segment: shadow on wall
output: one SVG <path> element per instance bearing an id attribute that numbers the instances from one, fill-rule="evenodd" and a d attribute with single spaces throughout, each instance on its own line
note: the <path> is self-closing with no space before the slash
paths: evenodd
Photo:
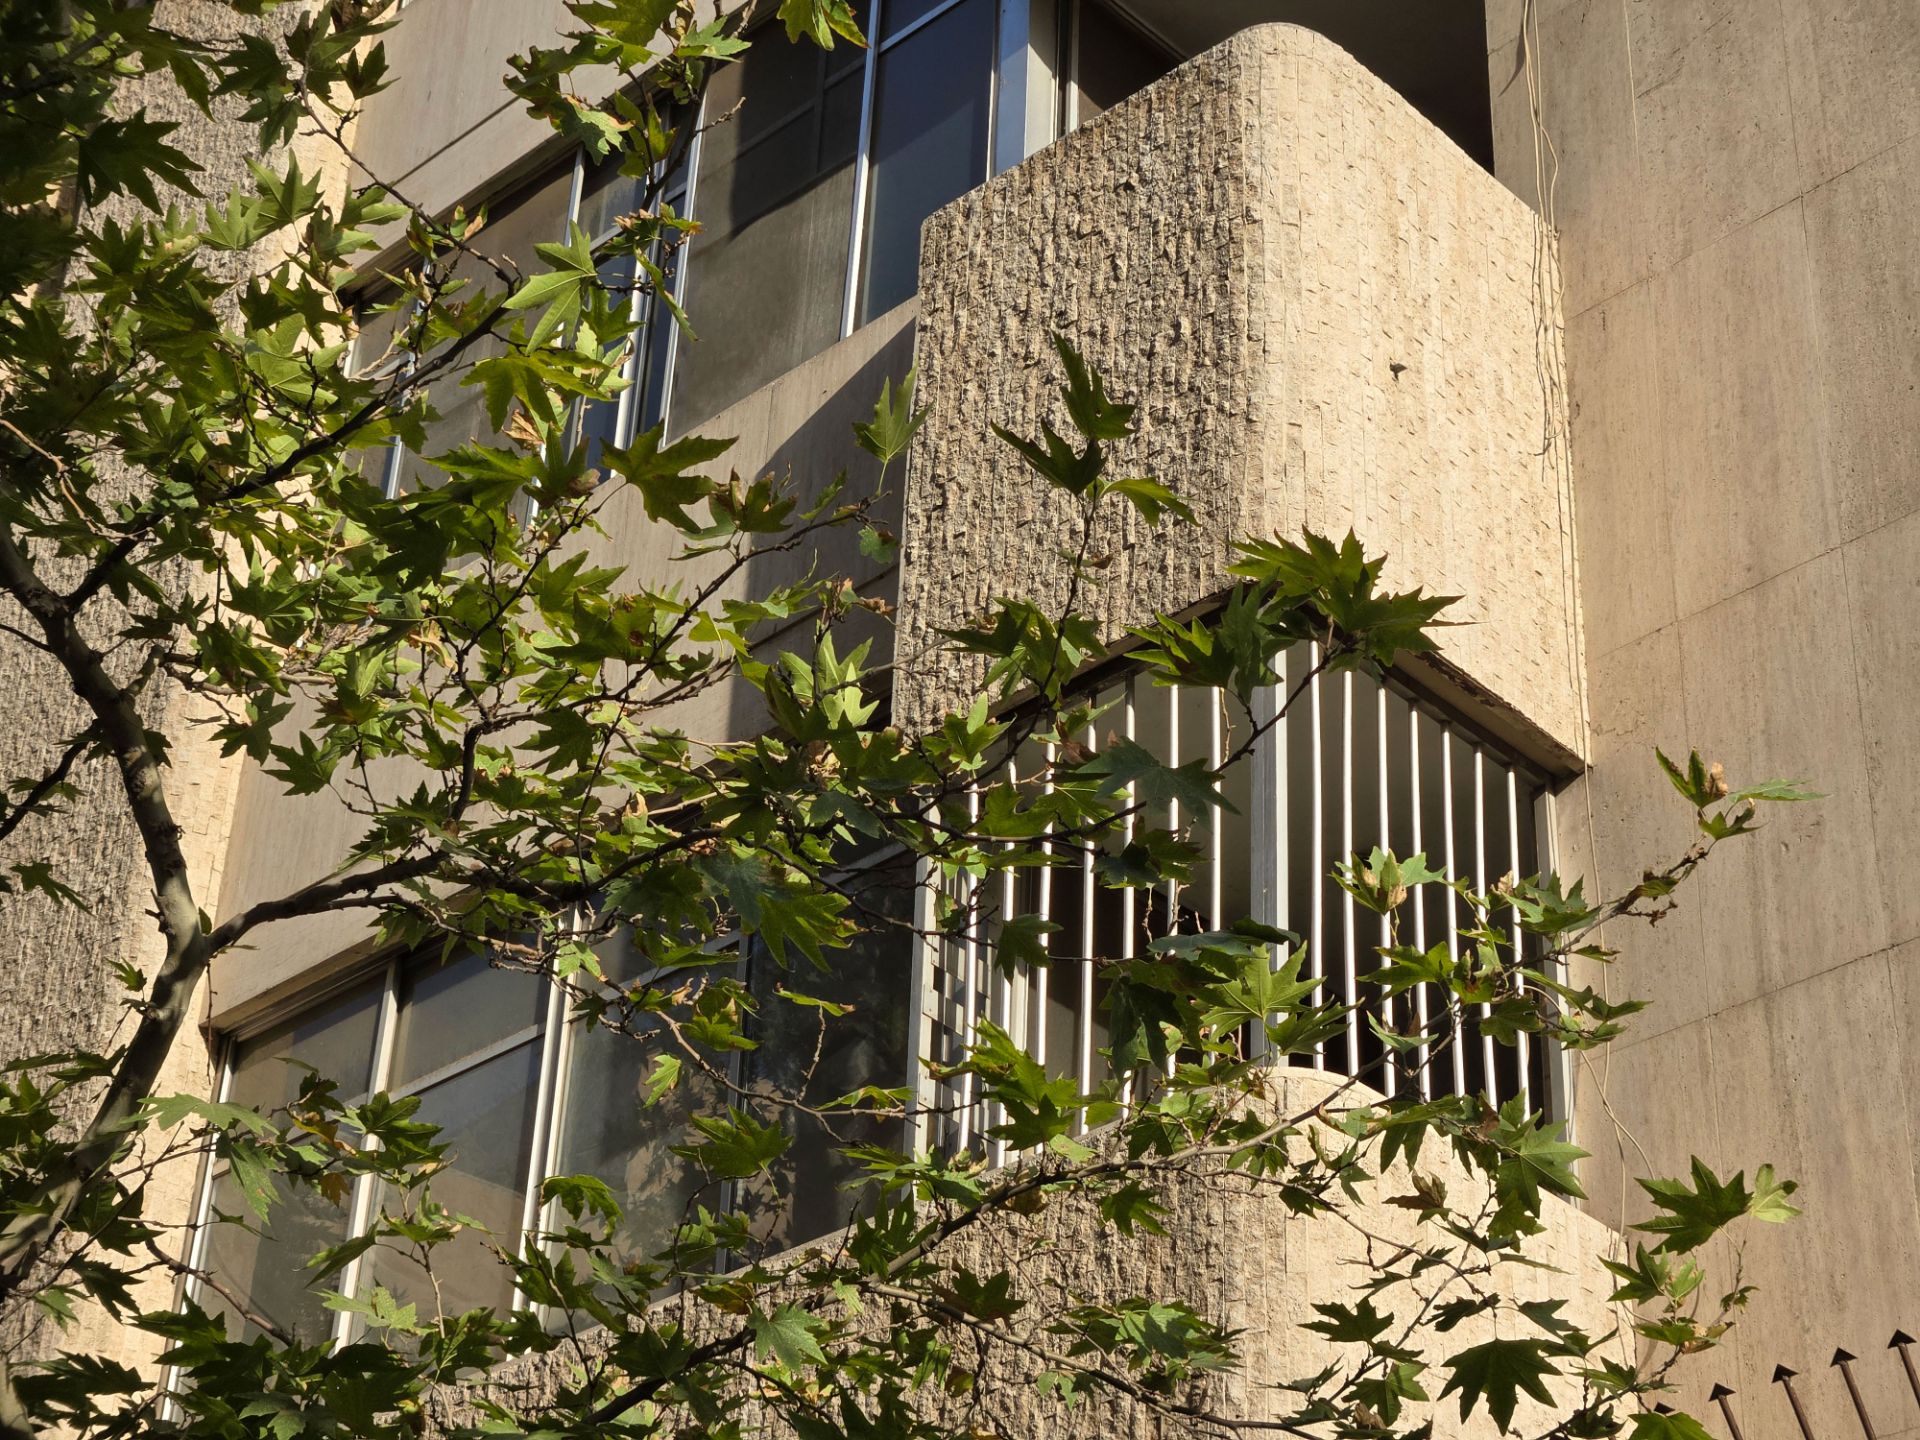
<path id="1" fill-rule="evenodd" d="M 816 503 L 837 474 L 846 473 L 845 504 L 874 497 L 880 466 L 856 444 L 852 426 L 871 418 L 884 383 L 899 385 L 913 362 L 915 305 L 909 303 L 807 363 L 735 409 L 750 407 L 764 395 L 770 413 L 757 472 L 793 478 L 801 509 Z M 760 555 L 743 574 L 744 599 L 761 600 L 779 586 L 801 581 L 810 574 L 851 577 L 862 596 L 894 604 L 897 594 L 897 566 L 868 558 L 860 549 L 858 526 L 825 531 L 820 544 Z M 893 659 L 892 623 L 864 609 L 856 609 L 833 628 L 835 646 L 842 656 L 865 640 L 874 643 L 869 665 L 885 665 Z M 768 722 L 761 692 L 737 681 L 729 685 L 722 732 L 735 737 L 757 734 Z M 810 615 L 769 629 L 755 640 L 755 657 L 765 661 L 787 649 L 811 653 L 815 619 Z M 872 514 L 875 527 L 899 535 L 906 460 L 902 457 L 891 464 Z M 726 434 L 729 410 L 705 428 L 709 433 Z M 745 460 L 754 439 L 744 432 L 735 453 Z"/>

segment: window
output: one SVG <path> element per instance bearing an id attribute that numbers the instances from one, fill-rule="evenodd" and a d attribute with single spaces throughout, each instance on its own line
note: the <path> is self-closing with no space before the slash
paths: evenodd
<path id="1" fill-rule="evenodd" d="M 913 296 L 917 285 L 920 228 L 932 213 L 986 178 L 996 7 L 992 0 L 964 0 L 896 31 L 879 53 L 869 161 L 870 171 L 858 317 L 863 324 Z"/>
<path id="2" fill-rule="evenodd" d="M 1428 1019 L 1429 996 L 1420 992 L 1385 1007 L 1359 979 L 1376 964 L 1372 949 L 1386 940 L 1386 922 L 1361 911 L 1329 876 L 1335 862 L 1379 845 L 1403 855 L 1424 851 L 1434 866 L 1484 888 L 1503 875 L 1538 872 L 1546 782 L 1526 766 L 1393 681 L 1346 674 L 1314 678 L 1290 710 L 1225 776 L 1220 790 L 1228 803 L 1203 817 L 1181 816 L 1177 805 L 1141 814 L 1141 825 L 1174 829 L 1197 822 L 1204 858 L 1191 883 L 1149 893 L 1097 886 L 1091 853 L 1076 867 L 1033 870 L 990 880 L 997 893 L 963 892 L 971 923 L 932 957 L 931 1014 L 934 1060 L 955 1062 L 983 1016 L 1022 1039 L 1038 1061 L 1092 1089 L 1109 1071 L 1099 1052 L 1109 1044 L 1097 958 L 1131 959 L 1173 929 L 1212 929 L 1248 915 L 1299 934 L 1307 944 L 1307 971 L 1338 999 L 1363 1003 L 1348 1016 L 1344 1033 L 1298 1063 L 1364 1079 L 1390 1094 L 1410 1083 L 1424 1096 L 1486 1093 L 1497 1101 L 1524 1094 L 1536 1108 L 1554 1104 L 1548 1054 L 1524 1035 L 1510 1048 L 1479 1032 L 1474 1014 L 1401 1075 L 1388 1065 L 1368 1017 L 1393 1028 Z M 1220 691 L 1157 687 L 1129 678 L 1101 691 L 1102 716 L 1081 741 L 1094 751 L 1121 735 L 1173 765 L 1203 759 L 1217 768 L 1244 743 L 1255 723 Z M 1017 914 L 1037 914 L 1060 927 L 1047 938 L 1052 964 L 1009 981 L 988 963 L 998 925 Z M 1427 886 L 1399 918 L 1401 939 L 1423 948 L 1443 941 L 1457 953 L 1468 907 Z M 995 1119 L 981 1113 L 963 1076 L 952 1093 L 929 1095 L 952 1113 L 929 1139 L 954 1149 L 982 1148 L 995 1163 L 1006 1156 L 980 1137 Z M 1280 672 L 1297 685 L 1318 659 L 1304 644 L 1281 659 Z M 1033 742 L 1013 762 L 1014 777 L 1042 774 L 1050 753 Z M 1132 821 L 1113 846 L 1133 839 Z"/>
<path id="3" fill-rule="evenodd" d="M 669 377 L 667 363 L 676 325 L 665 296 L 649 296 L 631 289 L 629 318 L 643 322 L 633 334 L 633 349 L 622 377 L 627 387 L 617 400 L 586 405 L 579 420 L 581 437 L 586 443 L 588 468 L 598 467 L 601 447 L 628 443 L 633 435 L 651 429 L 664 418 Z M 590 168 L 584 168 L 574 220 L 598 249 L 615 234 L 619 219 L 647 204 L 651 187 L 647 180 L 622 174 L 619 165 L 604 162 Z M 688 189 L 685 151 L 661 184 L 657 205 L 685 215 Z M 601 264 L 600 277 L 613 288 L 636 287 L 637 269 L 630 256 L 608 256 Z M 656 246 L 650 259 L 665 272 L 671 298 L 680 299 L 678 248 Z M 670 126 L 684 125 L 689 117 L 677 113 L 667 119 Z"/>
<path id="4" fill-rule="evenodd" d="M 694 191 L 700 230 L 687 251 L 687 300 L 694 336 L 682 336 L 674 384 L 675 411 L 688 422 L 707 418 L 835 342 L 841 335 L 846 261 L 854 221 L 853 199 L 864 77 L 864 52 L 843 44 L 831 51 L 787 43 L 778 28 L 761 34 L 739 64 L 719 68 L 708 89 Z"/>
<path id="5" fill-rule="evenodd" d="M 248 1311 L 309 1343 L 328 1338 L 337 1317 L 321 1304 L 320 1289 L 339 1283 L 337 1275 L 314 1275 L 305 1265 L 314 1254 L 349 1237 L 350 1208 L 330 1202 L 311 1186 L 283 1184 L 264 1227 L 253 1216 L 222 1161 L 209 1176 L 206 1202 L 215 1214 L 246 1217 L 246 1224 L 207 1225 L 201 1232 L 202 1250 L 194 1263 L 210 1273 L 222 1289 L 246 1298 Z M 377 985 L 363 985 L 329 999 L 301 1016 L 234 1047 L 224 1091 L 226 1101 L 268 1112 L 286 1107 L 297 1098 L 311 1071 L 336 1081 L 346 1100 L 368 1092 L 382 991 Z M 219 1290 L 209 1286 L 197 1298 L 210 1312 L 225 1314 L 241 1339 L 261 1333 L 258 1326 L 235 1310 Z"/>
<path id="6" fill-rule="evenodd" d="M 493 968 L 482 954 L 446 962 L 420 959 L 398 974 L 395 1034 L 385 1088 L 396 1094 L 416 1094 L 422 1100 L 416 1119 L 441 1127 L 439 1142 L 449 1147 L 448 1165 L 431 1182 L 434 1201 L 480 1222 L 486 1233 L 468 1230 L 435 1252 L 433 1277 L 400 1252 L 382 1247 L 370 1252 L 360 1289 L 383 1284 L 404 1303 L 417 1303 L 423 1316 L 433 1314 L 436 1301 L 449 1315 L 484 1304 L 505 1310 L 513 1299 L 512 1276 L 488 1251 L 489 1241 L 512 1249 L 525 1223 L 548 997 L 547 988 L 534 974 Z M 400 1197 L 385 1194 L 381 1202 L 391 1207 Z"/>
<path id="7" fill-rule="evenodd" d="M 411 370 L 414 358 L 400 347 L 400 334 L 412 312 L 412 302 L 389 290 L 365 299 L 355 309 L 355 330 L 348 365 L 351 376 L 376 384 L 393 380 Z M 389 439 L 374 445 L 358 447 L 349 452 L 350 463 L 369 483 L 391 496 L 400 449 L 398 440 Z"/>
<path id="8" fill-rule="evenodd" d="M 663 183 L 663 201 L 700 226 L 690 242 L 658 258 L 691 318 L 692 333 L 680 330 L 662 303 L 643 318 L 620 401 L 584 407 L 577 421 L 593 465 L 604 445 L 623 445 L 657 424 L 683 434 L 912 296 L 917 283 L 920 226 L 933 211 L 988 178 L 997 0 L 881 0 L 876 45 L 863 49 L 841 42 L 831 51 L 788 43 L 776 21 L 761 32 L 740 63 L 718 69 L 682 168 Z M 642 182 L 576 158 L 573 166 L 550 174 L 496 205 L 474 248 L 532 268 L 535 242 L 565 238 L 570 219 L 602 244 L 619 216 L 642 203 Z M 441 419 L 429 428 L 428 455 L 487 434 L 483 397 L 461 380 L 473 362 L 499 351 L 498 342 L 483 342 L 428 388 Z M 430 483 L 431 468 L 414 455 L 391 466 L 390 494 Z M 631 266 L 610 257 L 602 277 L 615 286 L 632 284 Z M 368 326 L 355 363 L 370 363 L 385 344 Z M 458 272 L 490 284 L 485 267 L 463 260 Z"/>
<path id="9" fill-rule="evenodd" d="M 286 1187 L 262 1235 L 222 1163 L 211 1165 L 202 1192 L 194 1261 L 217 1281 L 187 1292 L 245 1338 L 260 1329 L 218 1292 L 229 1291 L 251 1313 L 312 1343 L 350 1337 L 355 1324 L 322 1304 L 323 1288 L 361 1295 L 380 1284 L 427 1315 L 523 1303 L 491 1247 L 514 1249 L 542 1223 L 537 1196 L 546 1175 L 585 1173 L 606 1180 L 627 1213 L 611 1249 L 625 1260 L 644 1260 L 664 1250 L 694 1201 L 718 1210 L 740 1199 L 671 1148 L 686 1141 L 689 1116 L 738 1098 L 688 1065 L 686 1078 L 664 1105 L 647 1107 L 644 1084 L 663 1043 L 649 1043 L 653 1022 L 641 1014 L 618 1028 L 585 1013 L 571 1014 L 562 994 L 539 978 L 471 954 L 450 961 L 413 957 L 230 1046 L 223 1093 L 232 1102 L 272 1110 L 295 1099 L 309 1067 L 337 1081 L 348 1101 L 377 1090 L 420 1097 L 419 1119 L 439 1126 L 448 1162 L 429 1184 L 434 1201 L 481 1223 L 435 1251 L 432 1278 L 402 1251 L 383 1244 L 340 1273 L 316 1277 L 305 1262 L 323 1248 L 341 1243 L 403 1198 L 363 1180 L 352 1198 L 336 1205 L 309 1187 Z M 716 951 L 715 964 L 744 978 L 755 999 L 758 1047 L 750 1061 L 735 1057 L 726 1084 L 790 1094 L 816 1105 L 867 1085 L 898 1087 L 908 1075 L 906 1018 L 913 944 L 903 931 L 878 934 L 837 959 L 831 974 L 782 969 L 764 952 L 731 944 Z M 840 1118 L 831 1125 L 763 1102 L 756 1106 L 790 1130 L 796 1141 L 774 1176 L 752 1198 L 759 1232 L 773 1251 L 829 1232 L 844 1222 L 846 1168 L 830 1146 L 896 1140 L 900 1124 Z M 900 917 L 912 876 L 897 862 L 859 867 L 876 912 Z M 835 1024 L 816 1064 L 817 1010 L 787 997 L 793 992 L 855 1006 L 853 1018 Z M 646 979 L 631 945 L 603 945 L 602 966 L 617 985 Z"/>
<path id="10" fill-rule="evenodd" d="M 624 1212 L 620 1231 L 611 1237 L 611 1250 L 625 1261 L 643 1261 L 667 1249 L 675 1230 L 698 1200 L 716 1206 L 719 1196 L 697 1165 L 671 1152 L 685 1137 L 689 1119 L 727 1102 L 721 1086 L 691 1066 L 684 1067 L 681 1083 L 656 1107 L 647 1107 L 644 1090 L 656 1056 L 680 1054 L 658 1019 L 640 1012 L 624 1018 L 616 1007 L 600 1018 L 581 1017 L 569 1027 L 561 1121 L 554 1174 L 590 1174 L 608 1184 Z M 619 987 L 654 979 L 634 947 L 617 938 L 597 949 L 603 971 L 613 984 L 595 989 L 609 1002 L 617 998 Z"/>
<path id="11" fill-rule="evenodd" d="M 502 289 L 489 261 L 501 263 L 528 275 L 548 268 L 535 249 L 538 244 L 563 240 L 567 235 L 574 175 L 571 165 L 534 181 L 519 192 L 487 206 L 487 223 L 466 241 L 471 253 L 456 257 L 451 273 L 467 287 L 449 296 L 448 303 L 456 306 L 485 290 Z M 490 439 L 494 433 L 488 418 L 482 386 L 463 384 L 475 363 L 507 352 L 505 341 L 485 336 L 469 346 L 457 359 L 426 382 L 426 396 L 439 417 L 426 425 L 426 443 L 419 453 L 401 456 L 394 489 L 401 493 L 438 484 L 438 472 L 424 457 L 441 455 L 467 442 Z M 420 363 L 432 364 L 431 354 Z"/>
<path id="12" fill-rule="evenodd" d="M 760 946 L 749 948 L 746 981 L 755 1001 L 754 1033 L 758 1044 L 741 1067 L 746 1085 L 817 1108 L 868 1085 L 899 1087 L 913 1070 L 908 1023 L 912 946 L 907 932 L 913 881 L 912 867 L 898 854 L 852 870 L 844 883 L 857 912 L 872 929 L 851 950 L 837 955 L 830 973 L 815 970 L 801 957 L 782 967 Z M 830 1120 L 786 1105 L 754 1104 L 762 1123 L 778 1123 L 792 1138 L 787 1151 L 751 1199 L 768 1254 L 844 1228 L 853 1213 L 845 1187 L 856 1171 L 838 1152 L 847 1145 L 901 1145 L 902 1122 L 844 1115 Z M 851 1007 L 851 1013 L 822 1029 L 822 1011 L 787 997 L 795 994 Z"/>
<path id="13" fill-rule="evenodd" d="M 1081 0 L 1072 7 L 1069 34 L 1070 76 L 1067 87 L 1067 124 L 1069 129 L 1124 101 L 1175 67 L 1181 57 L 1102 0 Z"/>

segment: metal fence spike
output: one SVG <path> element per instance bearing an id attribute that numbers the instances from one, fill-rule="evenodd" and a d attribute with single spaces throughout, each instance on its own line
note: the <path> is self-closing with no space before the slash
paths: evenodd
<path id="1" fill-rule="evenodd" d="M 1855 1357 L 1843 1349 L 1836 1349 L 1831 1364 L 1840 1369 L 1849 1397 L 1867 1440 L 1878 1440 L 1875 1430 L 1853 1373 L 1852 1367 Z"/>
<path id="2" fill-rule="evenodd" d="M 1902 1330 L 1896 1329 L 1888 1347 L 1898 1351 L 1911 1389 L 1917 1404 L 1920 1404 L 1920 1370 L 1916 1370 L 1916 1365 L 1910 1349 L 1917 1342 Z"/>
<path id="3" fill-rule="evenodd" d="M 1797 1373 L 1785 1365 L 1777 1365 L 1773 1373 L 1773 1382 L 1783 1386 L 1800 1432 L 1805 1440 L 1816 1440 L 1802 1405 L 1793 1387 L 1793 1381 Z"/>
<path id="4" fill-rule="evenodd" d="M 1727 1426 L 1731 1440 L 1744 1440 L 1744 1436 L 1729 1401 L 1735 1392 L 1729 1387 L 1716 1383 L 1710 1390 L 1709 1398 L 1710 1402 L 1718 1405 Z"/>

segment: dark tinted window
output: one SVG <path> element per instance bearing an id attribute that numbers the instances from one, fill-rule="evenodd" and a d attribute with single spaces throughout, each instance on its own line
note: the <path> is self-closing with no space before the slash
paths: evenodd
<path id="1" fill-rule="evenodd" d="M 1179 59 L 1158 42 L 1098 0 L 1083 0 L 1076 10 L 1074 45 L 1077 119 L 1082 122 L 1130 97 L 1175 67 Z"/>
<path id="2" fill-rule="evenodd" d="M 709 90 L 692 206 L 702 228 L 690 248 L 686 299 L 694 334 L 681 336 L 675 367 L 673 419 L 677 430 L 696 425 L 824 348 L 839 337 L 851 230 L 854 163 L 858 148 L 862 77 L 860 53 L 847 45 L 825 53 L 809 44 L 790 44 L 775 30 L 762 33 L 741 63 L 718 70 Z"/>
<path id="3" fill-rule="evenodd" d="M 995 18 L 994 0 L 964 0 L 879 57 L 870 159 L 871 174 L 859 316 L 863 324 L 912 296 L 917 288 L 920 229 L 934 211 L 986 179 Z"/>

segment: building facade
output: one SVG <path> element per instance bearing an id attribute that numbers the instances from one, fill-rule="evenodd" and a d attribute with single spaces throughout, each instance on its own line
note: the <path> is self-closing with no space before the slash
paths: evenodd
<path id="1" fill-rule="evenodd" d="M 848 435 L 886 378 L 917 364 L 929 413 L 900 496 L 898 565 L 831 547 L 821 560 L 898 607 L 900 653 L 980 607 L 1011 573 L 1057 599 L 1059 511 L 1006 464 L 988 423 L 1035 429 L 1047 401 L 1050 333 L 1062 331 L 1142 404 L 1137 463 L 1179 489 L 1201 524 L 1173 534 L 1116 519 L 1101 619 L 1111 630 L 1215 601 L 1237 536 L 1354 529 L 1404 583 L 1467 597 L 1441 658 L 1386 678 L 1327 681 L 1232 781 L 1238 814 L 1214 819 L 1201 881 L 1164 902 L 1208 917 L 1252 913 L 1308 934 L 1325 983 L 1349 994 L 1369 937 L 1325 871 L 1356 848 L 1423 849 L 1477 881 L 1550 866 L 1610 893 L 1690 840 L 1652 751 L 1700 748 L 1742 776 L 1803 775 L 1827 793 L 1712 867 L 1599 984 L 1655 1002 L 1626 1041 L 1582 1062 L 1470 1041 L 1419 1075 L 1423 1090 L 1516 1092 L 1569 1118 L 1586 1148 L 1590 1216 L 1565 1216 L 1567 1251 L 1641 1215 L 1625 1176 L 1769 1162 L 1800 1181 L 1809 1219 L 1750 1246 L 1743 1275 L 1762 1290 L 1728 1348 L 1683 1380 L 1696 1415 L 1717 1381 L 1784 1428 L 1768 1376 L 1789 1364 L 1823 1434 L 1855 1422 L 1826 1358 L 1836 1345 L 1875 1358 L 1897 1327 L 1920 1328 L 1920 907 L 1900 861 L 1920 766 L 1920 644 L 1906 621 L 1920 532 L 1920 130 L 1920 5 L 1873 0 L 873 0 L 867 51 L 764 45 L 723 75 L 670 196 L 701 225 L 673 278 L 700 338 L 651 316 L 626 397 L 581 419 L 610 444 L 652 425 L 740 437 L 730 466 L 823 477 L 860 462 Z M 250 1104 L 279 1101 L 290 1053 L 355 1086 L 419 1093 L 459 1157 L 443 1198 L 504 1236 L 534 1226 L 542 1174 L 595 1171 L 625 1197 L 637 1248 L 686 1198 L 656 1117 L 637 1114 L 623 1056 L 528 977 L 381 954 L 347 916 L 277 924 L 217 968 L 185 1076 Z M 506 56 L 554 39 L 566 16 L 552 0 L 413 0 L 386 42 L 397 83 L 368 106 L 353 137 L 357 170 L 432 211 L 485 202 L 496 254 L 612 225 L 631 185 L 556 144 L 497 83 Z M 991 979 L 986 932 L 875 974 L 899 976 L 822 1080 L 909 1072 L 987 1014 L 1091 1077 L 1102 1038 L 1092 967 Z M 356 818 L 326 797 L 292 799 L 256 770 L 208 766 L 202 848 L 220 915 L 321 876 L 356 835 Z M 366 1217 L 289 1214 L 270 1240 L 209 1228 L 200 1257 L 282 1323 L 329 1328 L 290 1260 Z M 1122 671 L 1096 678 L 1131 737 L 1171 761 L 1223 755 L 1237 717 L 1211 692 L 1136 692 Z M 1090 871 L 1007 891 L 1000 913 L 1036 909 L 1092 954 L 1151 922 L 1097 898 Z M 101 831 L 97 867 L 120 902 L 90 936 L 52 935 L 10 916 L 16 945 L 99 961 L 138 923 L 131 838 Z M 957 665 L 902 670 L 892 703 L 909 728 L 971 698 L 979 676 Z M 603 558 L 658 575 L 671 546 L 636 507 L 607 515 Z M 783 1242 L 830 1229 L 832 1171 L 797 1173 Z M 707 734 L 752 734 L 752 697 L 716 688 L 675 718 Z M 1861 1370 L 1883 1437 L 1920 1427 L 1892 1361 Z M 477 392 L 447 386 L 428 453 L 485 428 Z M 77 1044 L 103 1023 L 70 965 L 46 972 Z M 1223 1303 L 1246 1308 L 1262 1287 L 1218 1241 L 1203 1242 Z M 390 492 L 419 483 L 421 462 L 398 447 L 364 462 Z M 514 1303 L 505 1272 L 476 1264 L 460 1303 Z M 1356 1024 L 1319 1062 L 1353 1074 L 1376 1043 Z M 0 1000 L 22 1049 L 36 993 L 21 979 Z M 184 1211 L 222 1203 L 218 1171 L 179 1184 Z M 1436 907 L 1414 917 L 1425 943 L 1455 936 L 1458 918 Z"/>

